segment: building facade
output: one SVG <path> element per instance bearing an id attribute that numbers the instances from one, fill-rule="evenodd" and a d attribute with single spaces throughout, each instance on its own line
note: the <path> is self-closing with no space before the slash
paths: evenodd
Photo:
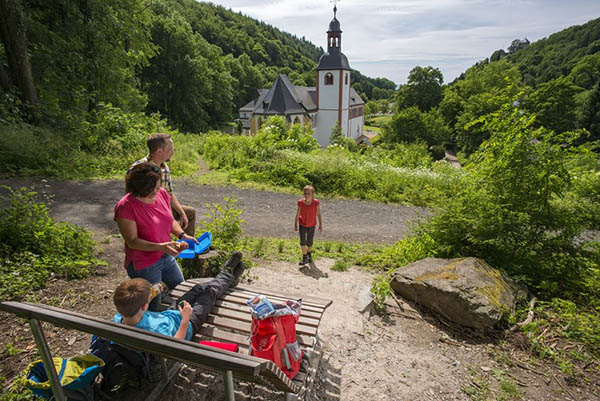
<path id="1" fill-rule="evenodd" d="M 316 68 L 316 87 L 294 86 L 286 75 L 280 74 L 271 88 L 258 90 L 257 97 L 239 110 L 239 117 L 243 124 L 244 131 L 250 134 L 256 133 L 265 119 L 272 115 L 283 115 L 289 123 L 303 123 L 310 122 L 314 130 L 314 136 L 321 146 L 328 146 L 330 135 L 334 127 L 339 124 L 345 137 L 356 139 L 363 135 L 364 115 L 364 102 L 358 94 L 351 86 L 351 70 L 347 58 L 341 51 L 341 26 L 336 17 L 337 7 L 334 7 L 334 15 L 327 32 L 327 52 L 322 55 Z"/>

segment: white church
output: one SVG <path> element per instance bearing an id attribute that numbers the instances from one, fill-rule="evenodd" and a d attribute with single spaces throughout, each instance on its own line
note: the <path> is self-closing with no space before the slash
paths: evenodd
<path id="1" fill-rule="evenodd" d="M 336 17 L 337 7 L 334 6 L 334 15 L 327 32 L 327 52 L 322 55 L 316 68 L 316 87 L 294 86 L 286 75 L 282 74 L 278 75 L 272 87 L 267 89 L 258 89 L 258 95 L 255 99 L 239 109 L 239 116 L 245 131 L 251 135 L 257 132 L 264 121 L 269 117 L 275 115 L 284 116 L 289 123 L 310 123 L 314 130 L 313 135 L 322 147 L 328 146 L 332 129 L 339 123 L 345 137 L 356 139 L 363 135 L 364 115 L 364 102 L 351 86 L 351 70 L 347 58 L 341 51 L 341 30 L 340 23 Z"/>

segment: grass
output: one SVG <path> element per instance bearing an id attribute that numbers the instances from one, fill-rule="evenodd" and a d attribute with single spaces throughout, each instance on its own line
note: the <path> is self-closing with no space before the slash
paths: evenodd
<path id="1" fill-rule="evenodd" d="M 364 128 L 365 131 L 369 131 L 374 132 L 381 133 L 381 128 L 380 128 L 376 126 L 371 126 L 365 125 Z"/>
<path id="2" fill-rule="evenodd" d="M 367 119 L 367 122 L 373 125 L 380 127 L 391 120 L 393 116 L 392 114 L 385 114 L 387 115 L 382 115 L 371 117 Z"/>
<path id="3" fill-rule="evenodd" d="M 250 237 L 246 237 L 242 239 L 242 246 L 246 249 L 250 249 L 254 256 L 269 260 L 296 262 L 299 260 L 301 253 L 298 239 L 294 238 Z M 371 253 L 373 249 L 379 249 L 379 245 L 360 243 L 349 243 L 338 241 L 324 241 L 320 240 L 314 242 L 313 251 L 313 258 L 318 259 L 324 257 L 337 260 L 334 267 L 337 265 L 341 271 L 347 270 L 350 265 L 356 265 L 359 256 Z"/>

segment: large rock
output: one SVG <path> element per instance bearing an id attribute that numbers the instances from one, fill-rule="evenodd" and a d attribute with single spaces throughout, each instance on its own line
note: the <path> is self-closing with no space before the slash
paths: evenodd
<path id="1" fill-rule="evenodd" d="M 397 271 L 391 282 L 392 288 L 400 295 L 407 299 L 422 305 L 461 325 L 474 328 L 487 328 L 492 327 L 513 312 L 517 301 L 525 297 L 525 290 L 520 287 L 504 273 L 491 267 L 484 260 L 473 258 L 449 259 L 426 258 L 411 264 Z"/>

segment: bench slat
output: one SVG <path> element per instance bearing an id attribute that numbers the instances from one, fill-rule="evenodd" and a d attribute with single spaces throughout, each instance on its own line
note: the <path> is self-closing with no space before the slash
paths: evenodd
<path id="1" fill-rule="evenodd" d="M 241 322 L 248 323 L 248 329 L 243 331 L 250 332 L 250 324 L 252 320 L 251 315 L 249 311 L 243 312 L 236 311 L 219 307 L 215 307 L 212 312 L 210 316 L 216 316 L 240 321 Z M 299 321 L 296 325 L 296 330 L 301 332 L 305 334 L 315 336 L 317 333 L 317 326 L 313 323 L 315 319 L 309 319 L 300 317 Z M 312 323 L 314 324 L 306 324 L 308 323 Z"/>
<path id="2" fill-rule="evenodd" d="M 227 332 L 231 330 L 233 334 L 239 335 L 244 338 L 244 341 L 247 345 L 250 334 L 250 324 L 246 324 L 235 320 L 217 317 L 213 316 L 209 316 L 207 323 L 205 325 L 209 324 L 220 330 L 224 328 Z M 309 347 L 313 346 L 315 335 L 305 335 L 297 332 L 297 340 L 299 344 Z"/>
<path id="3" fill-rule="evenodd" d="M 243 304 L 220 300 L 216 300 L 216 306 L 225 309 L 233 310 L 243 312 L 249 315 L 250 311 L 250 307 L 246 304 Z M 321 314 L 316 313 L 308 311 L 303 309 L 300 318 L 302 324 L 318 327 L 320 322 L 320 318 Z"/>
<path id="4" fill-rule="evenodd" d="M 217 299 L 216 306 L 244 312 L 250 314 L 250 308 L 245 301 L 250 298 L 244 295 L 226 294 Z M 302 310 L 301 317 L 305 317 L 313 320 L 307 323 L 318 326 L 320 320 L 324 311 L 306 309 L 304 305 L 302 305 Z M 163 303 L 165 307 L 169 307 L 171 302 L 179 298 L 186 293 L 182 291 L 179 288 L 170 292 L 166 298 L 163 294 Z"/>
<path id="5" fill-rule="evenodd" d="M 263 294 L 260 292 L 237 291 L 237 286 L 236 288 L 227 290 L 219 299 L 242 305 L 247 306 L 247 300 L 258 294 Z M 325 309 L 325 308 L 321 306 L 308 304 L 303 299 L 302 304 L 302 308 L 303 312 L 311 312 L 313 313 L 312 317 L 316 318 L 320 318 Z M 180 284 L 170 292 L 171 297 L 176 299 L 180 297 L 192 288 L 194 285 L 190 285 L 190 281 L 187 281 Z M 272 302 L 282 303 L 288 300 L 299 299 L 299 297 L 279 297 L 267 296 Z"/>
<path id="6" fill-rule="evenodd" d="M 330 306 L 333 301 L 315 297 L 305 296 L 297 294 L 287 294 L 265 289 L 253 287 L 249 287 L 239 284 L 234 288 L 232 288 L 227 291 L 248 294 L 248 298 L 257 294 L 262 294 L 274 299 L 285 300 L 293 300 L 302 299 L 303 306 L 305 305 L 315 307 L 323 310 Z M 212 278 L 193 278 L 195 279 L 190 279 L 178 285 L 178 287 L 182 286 L 189 289 L 196 284 L 212 280 Z"/>
<path id="7" fill-rule="evenodd" d="M 255 294 L 257 293 L 266 295 L 270 297 L 277 297 L 285 300 L 288 299 L 297 299 L 302 298 L 302 303 L 308 305 L 318 307 L 322 309 L 328 308 L 331 304 L 333 300 L 329 300 L 315 297 L 299 295 L 289 294 L 285 294 L 271 290 L 264 289 L 253 287 L 247 287 L 243 285 L 238 285 L 234 290 L 242 291 Z"/>

